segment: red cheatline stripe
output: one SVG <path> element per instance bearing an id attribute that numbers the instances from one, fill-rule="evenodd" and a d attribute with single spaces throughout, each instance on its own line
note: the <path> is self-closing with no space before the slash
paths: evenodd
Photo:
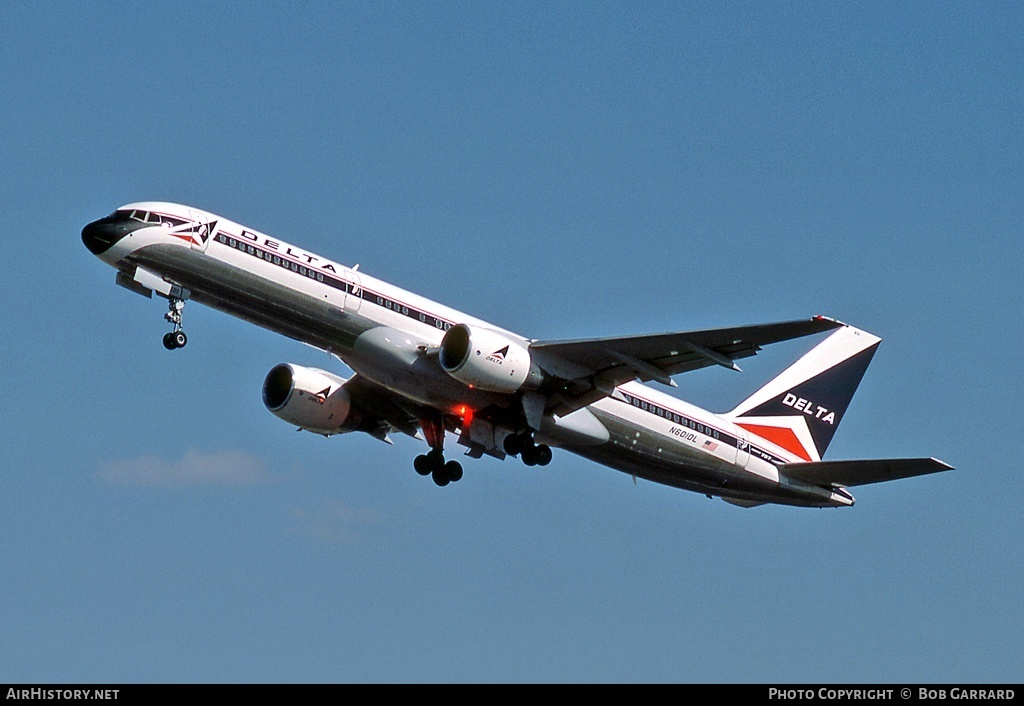
<path id="1" fill-rule="evenodd" d="M 741 427 L 762 438 L 767 440 L 809 462 L 812 460 L 809 455 L 792 430 L 788 428 L 774 427 L 744 423 L 736 423 Z"/>

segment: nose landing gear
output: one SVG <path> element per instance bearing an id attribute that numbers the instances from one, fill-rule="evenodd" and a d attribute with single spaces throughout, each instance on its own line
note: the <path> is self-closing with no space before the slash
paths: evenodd
<path id="1" fill-rule="evenodd" d="M 182 331 L 177 331 L 173 332 L 169 332 L 163 336 L 163 344 L 166 349 L 171 350 L 183 347 L 187 344 L 187 335 Z"/>
<path id="2" fill-rule="evenodd" d="M 174 326 L 173 330 L 163 336 L 163 344 L 166 349 L 171 350 L 184 347 L 187 343 L 187 337 L 181 327 L 182 317 L 182 312 L 185 302 L 183 299 L 172 297 L 169 300 L 168 311 L 163 317 Z"/>

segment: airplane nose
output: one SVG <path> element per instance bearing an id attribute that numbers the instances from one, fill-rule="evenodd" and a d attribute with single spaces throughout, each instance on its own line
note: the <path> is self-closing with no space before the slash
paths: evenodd
<path id="1" fill-rule="evenodd" d="M 131 228 L 115 219 L 107 217 L 88 223 L 82 230 L 82 240 L 85 246 L 95 255 L 99 255 L 106 251 L 115 243 L 130 232 Z"/>

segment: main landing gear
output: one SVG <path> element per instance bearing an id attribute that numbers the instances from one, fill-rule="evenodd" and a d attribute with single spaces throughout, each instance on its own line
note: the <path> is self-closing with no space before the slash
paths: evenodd
<path id="1" fill-rule="evenodd" d="M 420 419 L 420 426 L 431 450 L 414 458 L 414 469 L 422 476 L 430 476 L 438 486 L 444 486 L 460 480 L 463 476 L 463 467 L 458 461 L 445 461 L 443 450 L 444 432 L 443 421 L 439 419 L 429 420 Z M 505 453 L 511 456 L 519 456 L 526 466 L 546 466 L 552 461 L 552 450 L 547 444 L 536 444 L 533 434 L 529 431 L 507 435 L 502 443 Z"/>
<path id="2" fill-rule="evenodd" d="M 421 428 L 431 449 L 428 453 L 417 456 L 414 460 L 414 468 L 418 474 L 425 476 L 430 475 L 436 484 L 443 487 L 450 483 L 459 481 L 463 476 L 463 469 L 460 463 L 456 461 L 445 461 L 443 452 L 444 432 L 444 422 L 439 418 L 421 420 Z"/>
<path id="3" fill-rule="evenodd" d="M 507 436 L 503 443 L 504 451 L 511 456 L 519 456 L 526 466 L 546 466 L 552 461 L 552 452 L 550 447 L 545 444 L 536 444 L 532 435 L 527 432 Z"/>
<path id="4" fill-rule="evenodd" d="M 463 469 L 460 463 L 456 461 L 445 461 L 442 448 L 435 448 L 427 453 L 417 456 L 414 461 L 414 467 L 417 473 L 423 476 L 430 475 L 437 486 L 445 486 L 452 482 L 456 482 L 463 477 Z"/>
<path id="5" fill-rule="evenodd" d="M 187 337 L 181 327 L 182 317 L 182 310 L 185 304 L 184 300 L 173 297 L 169 299 L 169 310 L 164 316 L 165 320 L 173 324 L 174 330 L 168 333 L 163 336 L 163 344 L 166 349 L 171 350 L 184 347 L 187 343 Z"/>

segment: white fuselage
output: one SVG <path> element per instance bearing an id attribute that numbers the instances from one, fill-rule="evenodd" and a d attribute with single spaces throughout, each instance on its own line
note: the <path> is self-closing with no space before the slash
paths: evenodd
<path id="1" fill-rule="evenodd" d="M 182 295 L 335 354 L 362 376 L 415 403 L 443 410 L 466 404 L 475 409 L 503 402 L 498 395 L 468 387 L 435 366 L 428 371 L 422 352 L 438 348 L 447 330 L 460 323 L 498 331 L 528 347 L 526 338 L 224 218 L 175 204 L 144 202 L 119 208 L 179 217 L 186 225 L 175 225 L 173 218 L 129 232 L 97 256 L 137 282 L 146 283 L 152 275 L 183 290 Z M 800 461 L 791 452 L 750 434 L 731 421 L 636 381 L 619 386 L 615 397 L 606 397 L 583 408 L 607 430 L 607 437 L 581 438 L 565 420 L 547 418 L 539 433 L 552 444 L 637 477 L 724 498 L 740 503 L 770 502 L 810 506 L 852 505 L 849 494 L 779 477 L 778 464 Z"/>

